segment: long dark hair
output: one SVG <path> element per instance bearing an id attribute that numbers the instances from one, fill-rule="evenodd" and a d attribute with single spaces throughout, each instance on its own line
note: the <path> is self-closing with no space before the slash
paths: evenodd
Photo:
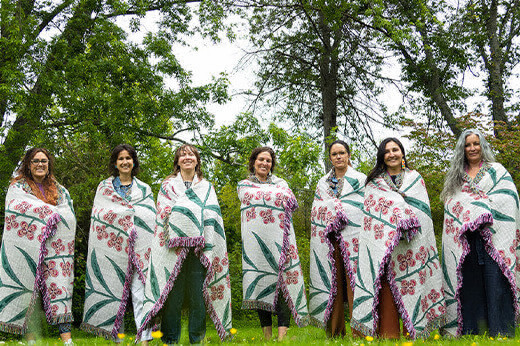
<path id="1" fill-rule="evenodd" d="M 17 176 L 10 182 L 12 184 L 24 178 L 31 188 L 33 194 L 41 200 L 52 205 L 57 205 L 58 193 L 56 182 L 54 175 L 54 158 L 48 150 L 44 148 L 35 147 L 28 150 L 21 162 L 20 166 L 17 171 Z M 41 152 L 47 156 L 48 162 L 48 173 L 42 182 L 42 184 L 45 194 L 42 194 L 39 187 L 37 187 L 30 169 L 31 165 L 31 161 L 38 152 Z"/>
<path id="2" fill-rule="evenodd" d="M 139 162 L 136 151 L 134 147 L 128 144 L 118 144 L 113 150 L 111 154 L 109 164 L 108 166 L 110 174 L 115 177 L 119 175 L 119 171 L 116 167 L 117 160 L 120 153 L 125 150 L 129 153 L 132 158 L 133 162 L 133 167 L 131 173 L 132 177 L 136 176 L 139 172 L 140 168 L 139 167 Z"/>
<path id="3" fill-rule="evenodd" d="M 388 169 L 384 161 L 384 158 L 386 149 L 386 145 L 390 142 L 396 143 L 399 147 L 403 155 L 403 159 L 405 163 L 405 167 L 409 168 L 406 157 L 404 148 L 402 144 L 398 138 L 390 137 L 383 140 L 380 144 L 378 148 L 375 167 L 371 170 L 367 177 L 365 186 L 366 185 L 380 175 Z"/>

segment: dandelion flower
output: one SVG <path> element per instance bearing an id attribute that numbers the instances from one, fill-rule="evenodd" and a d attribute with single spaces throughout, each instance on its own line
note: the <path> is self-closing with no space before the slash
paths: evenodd
<path id="1" fill-rule="evenodd" d="M 402 346 L 412 346 L 413 344 L 414 343 L 409 341 L 408 342 L 404 342 L 403 341 Z"/>
<path id="2" fill-rule="evenodd" d="M 159 330 L 152 332 L 152 334 L 151 334 L 154 339 L 157 339 L 162 337 L 163 335 L 163 333 Z"/>
<path id="3" fill-rule="evenodd" d="M 123 333 L 118 333 L 117 335 L 119 339 L 124 339 L 125 338 L 125 334 Z"/>
<path id="4" fill-rule="evenodd" d="M 371 336 L 366 336 L 365 339 L 370 342 L 374 340 L 375 339 Z"/>
<path id="5" fill-rule="evenodd" d="M 440 339 L 440 335 L 439 334 L 435 334 L 434 339 L 435 340 L 439 340 Z"/>
<path id="6" fill-rule="evenodd" d="M 472 346 L 476 346 L 477 345 L 476 342 L 474 342 L 470 345 Z"/>
<path id="7" fill-rule="evenodd" d="M 233 335 L 237 333 L 237 329 L 233 328 L 231 328 L 230 331 L 231 334 Z"/>
<path id="8" fill-rule="evenodd" d="M 488 338 L 491 340 L 494 340 L 494 338 L 492 337 Z"/>

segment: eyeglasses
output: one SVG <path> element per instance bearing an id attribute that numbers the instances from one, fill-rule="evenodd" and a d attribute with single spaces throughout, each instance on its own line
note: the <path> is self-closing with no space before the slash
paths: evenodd
<path id="1" fill-rule="evenodd" d="M 48 159 L 44 159 L 38 160 L 39 159 L 35 159 L 31 160 L 31 163 L 35 165 L 38 165 L 40 162 L 43 166 L 44 165 L 48 164 L 49 160 Z"/>

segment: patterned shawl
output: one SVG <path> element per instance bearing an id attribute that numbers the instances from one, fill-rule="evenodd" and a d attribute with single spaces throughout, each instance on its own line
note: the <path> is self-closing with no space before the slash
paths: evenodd
<path id="1" fill-rule="evenodd" d="M 510 175 L 500 163 L 483 164 L 483 166 L 474 180 L 466 175 L 461 189 L 448 199 L 445 205 L 445 212 L 442 243 L 443 243 L 443 258 L 444 290 L 447 306 L 447 320 L 442 331 L 455 336 L 461 335 L 462 321 L 460 299 L 460 289 L 463 283 L 461 269 L 465 257 L 470 250 L 464 233 L 479 231 L 485 243 L 485 249 L 496 262 L 510 283 L 514 296 L 516 316 L 520 315 L 518 302 L 519 296 L 517 281 L 520 277 L 519 253 L 520 249 L 520 226 L 519 197 L 514 183 Z"/>
<path id="2" fill-rule="evenodd" d="M 401 187 L 397 188 L 386 172 L 369 183 L 365 190 L 363 230 L 360 234 L 359 245 L 359 257 L 355 290 L 354 295 L 352 327 L 366 335 L 375 335 L 379 321 L 378 308 L 382 276 L 385 271 L 401 318 L 412 338 L 423 338 L 428 336 L 432 330 L 437 329 L 446 311 L 442 288 L 442 279 L 436 246 L 428 196 L 423 179 L 418 172 L 405 169 Z"/>
<path id="3" fill-rule="evenodd" d="M 239 181 L 238 186 L 238 195 L 241 202 L 241 228 L 243 248 L 243 309 L 261 309 L 269 311 L 275 311 L 275 306 L 281 290 L 295 321 L 300 326 L 307 324 L 308 314 L 303 278 L 292 221 L 292 213 L 297 207 L 296 198 L 283 179 L 272 176 L 272 183 L 261 184 L 247 180 Z"/>
<path id="4" fill-rule="evenodd" d="M 99 183 L 94 201 L 91 218 L 86 276 L 86 287 L 84 313 L 81 328 L 87 331 L 104 337 L 108 339 L 115 339 L 122 324 L 134 271 L 138 274 L 144 285 L 155 225 L 156 211 L 152 192 L 149 186 L 136 178 L 134 178 L 128 198 L 122 198 L 115 190 L 113 184 L 113 176 Z"/>
<path id="5" fill-rule="evenodd" d="M 71 322 L 73 318 L 71 309 L 74 277 L 73 270 L 74 244 L 76 225 L 76 220 L 71 199 L 67 190 L 57 183 L 58 201 L 56 206 L 43 202 L 33 194 L 28 183 L 23 179 L 10 186 L 6 197 L 5 212 L 5 223 L 0 254 L 1 261 L 0 272 L 0 330 L 11 333 L 22 334 L 27 333 L 27 323 L 40 294 L 47 321 L 52 324 Z"/>
<path id="6" fill-rule="evenodd" d="M 355 273 L 358 257 L 358 242 L 362 219 L 364 185 L 366 176 L 349 167 L 343 179 L 342 190 L 338 185 L 339 197 L 335 196 L 328 181 L 333 171 L 321 178 L 318 183 L 311 213 L 310 268 L 309 308 L 312 323 L 319 327 L 324 328 L 329 320 L 336 294 L 336 272 L 333 254 L 334 250 L 334 242 L 338 243 L 342 254 L 345 271 L 351 287 L 355 288 Z"/>
<path id="7" fill-rule="evenodd" d="M 221 339 L 224 340 L 231 328 L 231 294 L 228 257 L 226 241 L 220 208 L 214 188 L 207 180 L 194 178 L 191 188 L 187 189 L 180 174 L 178 176 L 164 179 L 157 201 L 157 226 L 152 244 L 149 271 L 146 281 L 145 290 L 145 303 L 144 307 L 145 315 L 142 326 L 138 332 L 138 337 L 147 326 L 152 324 L 152 319 L 158 315 L 175 283 L 176 278 L 191 247 L 207 271 L 203 286 L 203 295 L 207 309 Z"/>

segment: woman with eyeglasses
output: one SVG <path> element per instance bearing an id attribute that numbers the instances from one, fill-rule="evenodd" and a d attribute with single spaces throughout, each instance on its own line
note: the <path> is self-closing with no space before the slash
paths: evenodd
<path id="1" fill-rule="evenodd" d="M 67 190 L 56 181 L 53 170 L 54 160 L 51 154 L 44 148 L 31 148 L 25 155 L 17 172 L 17 176 L 13 179 L 7 193 L 5 207 L 5 221 L 0 254 L 1 261 L 0 270 L 0 301 L 2 305 L 0 312 L 0 331 L 18 334 L 25 334 L 30 343 L 34 343 L 34 331 L 38 329 L 39 316 L 38 312 L 42 309 L 49 324 L 58 326 L 62 341 L 66 344 L 72 344 L 71 333 L 72 309 L 74 241 L 76 226 L 76 220 L 71 199 Z"/>
<path id="2" fill-rule="evenodd" d="M 91 220 L 87 263 L 85 305 L 81 328 L 94 334 L 117 341 L 117 335 L 124 331 L 123 320 L 129 298 L 131 294 L 135 322 L 138 329 L 143 319 L 144 289 L 155 225 L 156 211 L 152 190 L 147 184 L 136 178 L 139 171 L 139 162 L 136 150 L 129 144 L 120 144 L 113 149 L 109 162 L 109 170 L 111 177 L 102 181 L 98 186 L 91 215 Z M 151 338 L 151 329 L 146 329 L 140 337 L 142 344 L 147 344 Z"/>

